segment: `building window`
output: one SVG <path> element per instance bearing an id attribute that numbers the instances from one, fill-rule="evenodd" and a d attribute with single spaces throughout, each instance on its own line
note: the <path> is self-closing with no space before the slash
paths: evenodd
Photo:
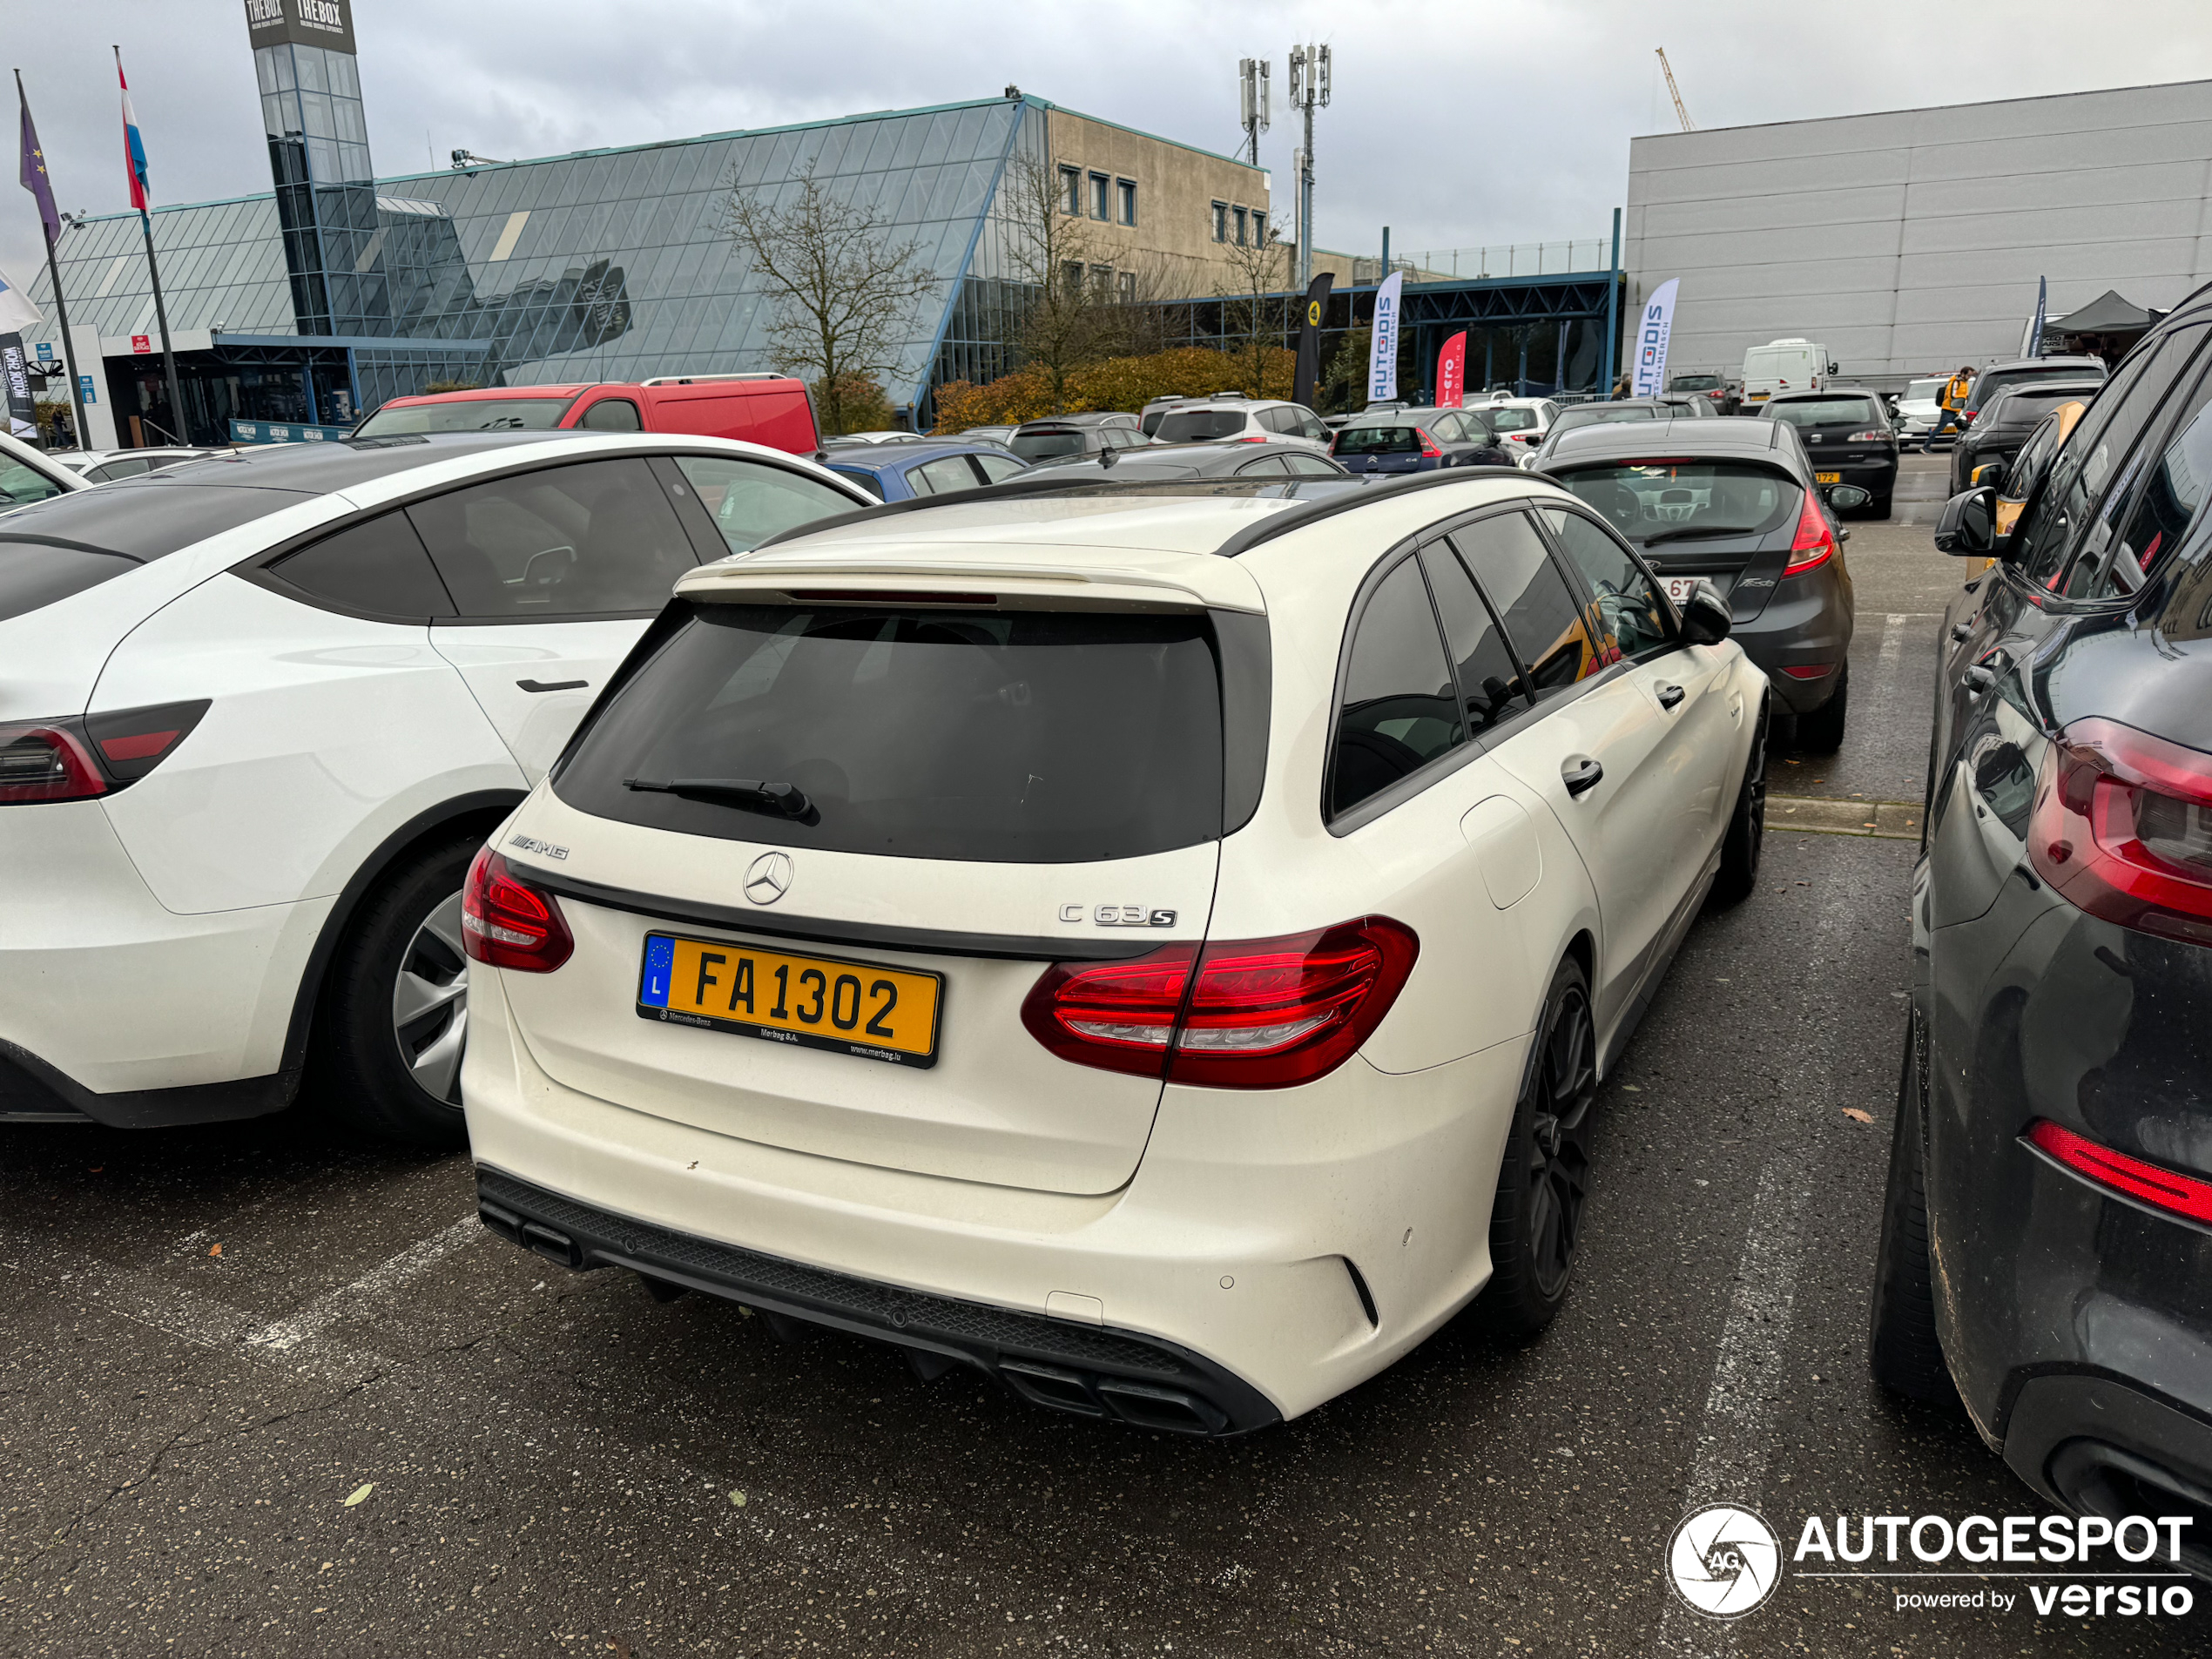
<path id="1" fill-rule="evenodd" d="M 1124 271 L 1117 273 L 1116 281 L 1116 297 L 1122 304 L 1135 304 L 1136 298 L 1136 273 Z"/>
<path id="2" fill-rule="evenodd" d="M 1108 221 L 1110 217 L 1109 193 L 1110 180 L 1107 175 L 1093 172 L 1090 177 L 1092 217 L 1100 221 Z"/>
<path id="3" fill-rule="evenodd" d="M 1247 246 L 1247 210 L 1241 206 L 1232 209 L 1234 222 L 1234 241 L 1238 246 Z"/>
<path id="4" fill-rule="evenodd" d="M 1251 217 L 1251 236 L 1254 246 L 1265 246 L 1267 241 L 1267 226 L 1265 212 L 1260 210 L 1252 210 Z"/>
<path id="5" fill-rule="evenodd" d="M 1069 295 L 1080 295 L 1082 290 L 1085 276 L 1085 264 L 1080 260 L 1064 261 L 1061 266 L 1063 287 Z"/>
<path id="6" fill-rule="evenodd" d="M 1137 222 L 1137 188 L 1134 180 L 1120 179 L 1117 184 L 1118 219 L 1123 226 L 1135 226 Z"/>
<path id="7" fill-rule="evenodd" d="M 1075 216 L 1082 212 L 1080 169 L 1063 165 L 1059 169 L 1063 212 Z"/>
<path id="8" fill-rule="evenodd" d="M 1217 201 L 1212 204 L 1212 239 L 1218 243 L 1224 243 L 1227 238 L 1228 204 Z"/>
<path id="9" fill-rule="evenodd" d="M 1114 270 L 1109 265 L 1097 264 L 1089 267 L 1094 294 L 1102 299 L 1108 297 L 1113 290 Z"/>

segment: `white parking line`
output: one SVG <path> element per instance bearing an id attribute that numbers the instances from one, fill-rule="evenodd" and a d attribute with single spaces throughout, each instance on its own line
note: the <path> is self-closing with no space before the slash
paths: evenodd
<path id="1" fill-rule="evenodd" d="M 1893 613 L 1887 616 L 1878 659 L 1885 672 L 1893 670 L 1901 660 L 1904 643 L 1904 624 L 1912 618 L 1905 613 Z"/>
<path id="2" fill-rule="evenodd" d="M 489 1236 L 479 1217 L 471 1214 L 443 1231 L 422 1239 L 358 1279 L 331 1292 L 290 1317 L 265 1325 L 244 1338 L 249 1345 L 283 1352 L 293 1349 L 307 1339 L 320 1336 L 330 1325 L 365 1308 L 457 1250 Z"/>

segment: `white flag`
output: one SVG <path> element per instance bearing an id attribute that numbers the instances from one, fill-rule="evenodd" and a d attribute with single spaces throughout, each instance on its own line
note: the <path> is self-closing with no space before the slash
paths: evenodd
<path id="1" fill-rule="evenodd" d="M 0 333 L 37 332 L 44 327 L 44 320 L 40 312 L 3 273 L 0 273 Z"/>
<path id="2" fill-rule="evenodd" d="M 1393 272 L 1385 279 L 1378 291 L 1371 330 L 1371 350 L 1366 399 L 1370 404 L 1397 399 L 1397 362 L 1399 341 L 1402 272 Z"/>
<path id="3" fill-rule="evenodd" d="M 1671 278 L 1656 289 L 1643 307 L 1635 336 L 1632 395 L 1640 397 L 1654 396 L 1663 389 L 1667 354 L 1678 280 Z"/>

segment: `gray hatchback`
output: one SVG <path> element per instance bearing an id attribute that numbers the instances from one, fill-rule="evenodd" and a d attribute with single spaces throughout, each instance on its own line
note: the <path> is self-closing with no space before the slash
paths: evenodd
<path id="1" fill-rule="evenodd" d="M 1709 417 L 1606 423 L 1553 435 L 1536 466 L 1594 508 L 1643 555 L 1678 607 L 1700 580 L 1709 582 L 1731 604 L 1732 635 L 1774 685 L 1777 705 L 1795 717 L 1798 745 L 1824 753 L 1840 746 L 1847 712 L 1849 646 L 1853 629 L 1853 594 L 1841 543 L 1849 536 L 1830 509 L 1864 505 L 1867 492 L 1852 486 L 1819 486 L 1796 435 L 1783 422 L 1745 418 Z"/>

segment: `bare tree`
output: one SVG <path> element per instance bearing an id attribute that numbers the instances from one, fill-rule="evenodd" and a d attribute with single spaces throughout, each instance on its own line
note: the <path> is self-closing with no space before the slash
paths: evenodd
<path id="1" fill-rule="evenodd" d="M 727 232 L 748 255 L 776 305 L 770 345 L 777 367 L 813 381 L 824 430 L 833 435 L 850 429 L 850 421 L 880 406 L 859 383 L 882 381 L 898 367 L 900 350 L 914 334 L 917 308 L 941 288 L 940 278 L 919 263 L 920 243 L 892 241 L 887 219 L 816 179 L 811 168 L 797 180 L 797 194 L 779 208 L 741 189 L 732 190 L 725 219 Z"/>
<path id="2" fill-rule="evenodd" d="M 1269 395 L 1264 379 L 1269 349 L 1284 346 L 1293 307 L 1293 297 L 1287 292 L 1292 280 L 1294 249 L 1271 231 L 1264 239 L 1248 244 L 1231 244 L 1224 248 L 1225 266 L 1217 291 L 1223 300 L 1224 333 L 1234 342 L 1231 349 L 1245 360 L 1245 378 L 1251 396 Z M 1289 396 L 1291 388 L 1280 387 L 1280 395 Z"/>
<path id="3" fill-rule="evenodd" d="M 1130 354 L 1165 344 L 1163 301 L 1170 285 L 1167 272 L 1156 259 L 1137 264 L 1116 260 L 1117 250 L 1082 201 L 1068 202 L 1064 178 L 1056 166 L 1031 156 L 1011 162 L 1001 186 L 1000 203 L 1009 233 L 1006 240 L 1007 278 L 1014 289 L 1001 319 L 1008 347 L 1019 365 L 1038 370 L 1046 381 L 1057 412 L 1066 409 L 1071 377 L 1079 370 L 1108 357 Z"/>

